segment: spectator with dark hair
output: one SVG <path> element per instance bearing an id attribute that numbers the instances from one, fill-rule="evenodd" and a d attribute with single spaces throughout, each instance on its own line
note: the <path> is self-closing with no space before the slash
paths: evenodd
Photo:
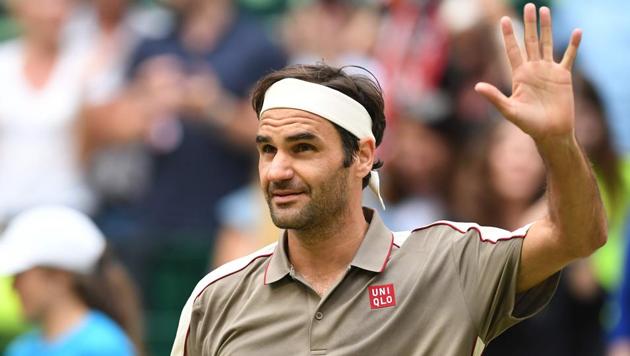
<path id="1" fill-rule="evenodd" d="M 508 122 L 501 122 L 488 125 L 480 134 L 471 139 L 457 163 L 459 167 L 455 175 L 450 204 L 457 219 L 477 221 L 481 224 L 496 226 L 506 229 L 513 229 L 533 219 L 543 216 L 546 211 L 545 204 L 541 201 L 544 191 L 544 165 L 538 154 L 533 140 Z"/>
<path id="2" fill-rule="evenodd" d="M 102 355 L 120 356 L 142 354 L 139 305 L 135 294 L 135 290 L 121 265 L 113 261 L 106 251 L 106 243 L 103 235 L 88 217 L 75 210 L 59 206 L 42 206 L 25 211 L 12 220 L 0 241 L 0 274 L 15 276 L 14 286 L 20 298 L 26 317 L 37 325 L 37 329 L 20 337 L 10 345 L 7 352 L 7 356 L 58 356 Z"/>

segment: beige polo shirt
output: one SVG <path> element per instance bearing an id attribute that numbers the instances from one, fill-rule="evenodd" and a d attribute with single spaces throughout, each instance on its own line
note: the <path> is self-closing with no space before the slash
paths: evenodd
<path id="1" fill-rule="evenodd" d="M 322 298 L 293 270 L 286 251 L 286 233 L 279 243 L 271 245 L 253 254 L 230 263 L 210 273 L 198 285 L 184 308 L 172 352 L 172 356 L 193 355 L 480 355 L 485 345 L 507 328 L 539 311 L 551 299 L 559 278 L 559 273 L 526 293 L 516 294 L 516 281 L 522 243 L 528 227 L 512 232 L 477 225 L 440 221 L 410 232 L 392 233 L 375 213 L 366 210 L 371 222 L 365 238 L 342 279 Z"/>

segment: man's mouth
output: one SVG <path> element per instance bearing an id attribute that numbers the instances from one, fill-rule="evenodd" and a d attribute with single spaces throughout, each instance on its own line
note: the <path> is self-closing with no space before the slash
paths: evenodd
<path id="1" fill-rule="evenodd" d="M 279 204 L 285 204 L 290 203 L 296 200 L 305 193 L 301 191 L 274 191 L 272 192 L 271 193 L 271 198 L 274 203 Z"/>

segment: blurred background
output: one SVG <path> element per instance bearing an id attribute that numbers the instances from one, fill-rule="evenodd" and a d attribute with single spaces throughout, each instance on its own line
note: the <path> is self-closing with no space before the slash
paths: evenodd
<path id="1" fill-rule="evenodd" d="M 358 65 L 370 70 L 347 69 L 376 77 L 385 91 L 388 129 L 378 155 L 386 162 L 382 170 L 382 189 L 388 209 L 380 212 L 391 230 L 409 230 L 439 219 L 471 221 L 513 230 L 545 214 L 544 167 L 532 140 L 501 118 L 485 100 L 471 89 L 478 80 L 492 83 L 510 93 L 510 75 L 497 23 L 504 14 L 518 21 L 524 0 L 1 0 L 0 11 L 0 228 L 23 209 L 46 203 L 63 204 L 85 212 L 97 222 L 118 260 L 129 272 L 138 291 L 139 303 L 129 300 L 129 314 L 141 319 L 140 349 L 148 355 L 169 355 L 181 308 L 198 280 L 215 266 L 255 250 L 277 239 L 279 231 L 273 226 L 257 184 L 254 133 L 258 123 L 249 103 L 249 91 L 260 77 L 287 64 L 324 62 L 333 65 Z M 535 3 L 551 7 L 558 59 L 574 27 L 585 30 L 575 72 L 577 136 L 594 167 L 609 217 L 609 243 L 590 258 L 567 267 L 557 294 L 546 311 L 508 331 L 489 345 L 485 355 L 630 355 L 630 262 L 625 258 L 630 232 L 630 73 L 626 67 L 630 60 L 630 2 L 623 0 L 548 0 Z M 24 319 L 10 278 L 0 277 L 0 355 L 11 340 L 31 327 Z M 365 204 L 378 209 L 378 204 L 366 195 Z"/>

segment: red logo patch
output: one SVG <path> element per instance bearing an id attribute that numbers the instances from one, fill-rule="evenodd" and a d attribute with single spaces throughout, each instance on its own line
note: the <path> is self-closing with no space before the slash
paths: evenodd
<path id="1" fill-rule="evenodd" d="M 396 302 L 394 288 L 394 284 L 385 284 L 387 285 L 369 286 L 368 291 L 371 309 L 377 309 L 395 306 Z"/>

